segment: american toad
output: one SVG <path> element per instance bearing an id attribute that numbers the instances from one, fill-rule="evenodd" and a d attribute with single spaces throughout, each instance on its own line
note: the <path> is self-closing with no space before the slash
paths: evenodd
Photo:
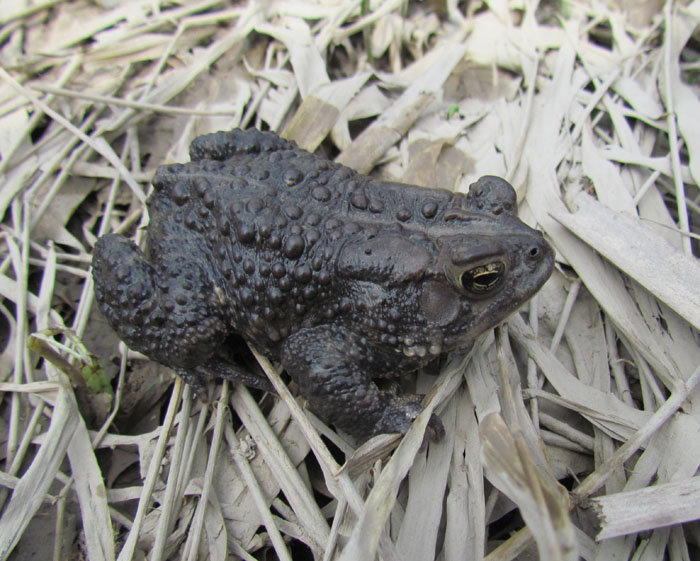
<path id="1" fill-rule="evenodd" d="M 477 336 L 512 314 L 546 282 L 553 268 L 553 252 L 542 236 L 516 218 L 516 194 L 508 182 L 490 175 L 477 180 L 466 194 L 376 180 L 308 152 L 270 132 L 236 130 L 199 136 L 190 147 L 191 163 L 161 166 L 155 175 L 148 207 L 150 216 L 145 253 L 122 235 L 109 234 L 98 239 L 92 264 L 98 305 L 120 337 L 132 348 L 171 368 L 201 392 L 211 378 L 222 377 L 265 388 L 265 380 L 239 367 L 231 350 L 235 338 L 243 338 L 285 368 L 313 409 L 324 420 L 361 439 L 384 432 L 405 432 L 421 408 L 418 398 L 381 391 L 373 380 L 412 372 L 444 352 L 469 346 Z M 440 420 L 433 419 L 433 434 L 440 435 Z"/>

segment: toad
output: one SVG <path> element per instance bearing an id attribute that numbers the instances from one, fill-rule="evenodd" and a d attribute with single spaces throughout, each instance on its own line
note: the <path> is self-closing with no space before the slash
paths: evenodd
<path id="1" fill-rule="evenodd" d="M 223 378 L 267 388 L 265 378 L 241 367 L 232 351 L 236 339 L 242 338 L 285 369 L 311 407 L 322 419 L 361 440 L 382 433 L 405 433 L 421 409 L 419 397 L 381 390 L 376 381 L 413 372 L 445 352 L 469 347 L 478 335 L 503 321 L 539 290 L 553 270 L 553 251 L 541 234 L 518 219 L 515 190 L 505 180 L 491 176 L 481 177 L 466 194 L 378 180 L 308 152 L 270 132 L 239 129 L 200 136 L 190 144 L 190 163 L 165 165 L 157 170 L 148 202 L 149 222 L 145 252 L 121 235 L 107 234 L 97 241 L 92 265 L 98 306 L 126 345 L 169 367 L 201 394 L 211 379 Z M 432 436 L 439 437 L 443 428 L 435 416 L 431 421 Z"/>

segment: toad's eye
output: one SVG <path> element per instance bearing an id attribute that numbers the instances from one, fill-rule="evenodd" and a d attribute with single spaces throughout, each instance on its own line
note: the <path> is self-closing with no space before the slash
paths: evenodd
<path id="1" fill-rule="evenodd" d="M 500 286 L 505 276 L 505 266 L 503 262 L 497 261 L 475 267 L 463 272 L 460 277 L 460 283 L 465 290 L 475 295 L 485 295 L 491 292 Z"/>

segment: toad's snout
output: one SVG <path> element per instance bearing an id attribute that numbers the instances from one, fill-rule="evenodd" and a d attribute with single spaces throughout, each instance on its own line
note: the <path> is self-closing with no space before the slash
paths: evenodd
<path id="1" fill-rule="evenodd" d="M 519 252 L 525 265 L 532 271 L 538 271 L 543 279 L 542 283 L 548 279 L 551 274 L 554 263 L 554 251 L 541 232 L 533 230 L 533 234 L 522 241 Z"/>

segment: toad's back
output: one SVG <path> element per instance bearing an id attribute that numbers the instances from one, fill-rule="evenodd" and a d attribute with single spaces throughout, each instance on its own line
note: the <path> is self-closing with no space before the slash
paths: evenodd
<path id="1" fill-rule="evenodd" d="M 192 163 L 161 166 L 153 180 L 155 191 L 150 200 L 149 257 L 156 270 L 172 269 L 177 277 L 183 268 L 197 264 L 215 281 L 225 304 L 227 320 L 248 337 L 273 353 L 277 342 L 303 327 L 311 327 L 335 318 L 351 306 L 347 295 L 334 281 L 338 254 L 345 243 L 395 236 L 399 229 L 434 251 L 434 244 L 426 231 L 442 221 L 445 209 L 454 208 L 454 194 L 447 191 L 378 181 L 301 149 L 271 133 L 238 130 L 199 137 L 191 147 Z M 373 276 L 368 255 L 366 277 Z M 176 310 L 177 302 L 168 304 Z"/>

